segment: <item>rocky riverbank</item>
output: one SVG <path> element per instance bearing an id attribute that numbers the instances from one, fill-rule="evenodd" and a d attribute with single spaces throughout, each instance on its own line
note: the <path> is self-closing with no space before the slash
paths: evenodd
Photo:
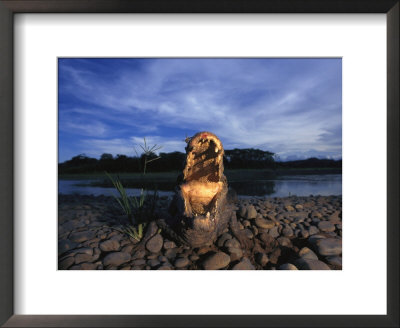
<path id="1" fill-rule="evenodd" d="M 138 270 L 227 269 L 252 270 L 256 269 L 273 270 L 337 270 L 342 268 L 342 196 L 321 196 L 274 198 L 269 199 L 253 198 L 238 199 L 236 203 L 236 212 L 241 228 L 251 242 L 251 249 L 244 250 L 228 228 L 212 246 L 192 249 L 187 246 L 176 243 L 153 222 L 147 226 L 152 237 L 143 247 L 137 249 L 138 242 L 125 234 L 114 229 L 120 225 L 120 211 L 113 197 L 97 196 L 59 195 L 58 236 L 58 269 L 63 270 L 101 270 L 105 269 Z M 160 197 L 159 204 L 160 210 L 166 210 L 170 201 L 169 197 Z"/>

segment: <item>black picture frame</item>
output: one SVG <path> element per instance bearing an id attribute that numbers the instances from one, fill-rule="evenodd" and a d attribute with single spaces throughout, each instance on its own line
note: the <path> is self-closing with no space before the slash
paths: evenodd
<path id="1" fill-rule="evenodd" d="M 15 0 L 0 0 L 0 192 L 0 323 L 5 327 L 154 327 L 160 326 L 191 327 L 205 326 L 210 327 L 329 327 L 399 327 L 399 160 L 399 7 L 399 0 L 274 0 L 270 1 L 256 0 L 91 0 L 32 0 L 23 1 Z M 89 315 L 14 315 L 13 278 L 13 190 L 14 177 L 13 108 L 13 17 L 15 13 L 385 13 L 387 17 L 387 243 L 387 315 L 327 315 L 293 315 L 287 316 L 277 315 L 237 316 L 215 315 L 211 316 L 165 315 L 150 316 L 142 315 L 123 315 L 111 316 Z"/>

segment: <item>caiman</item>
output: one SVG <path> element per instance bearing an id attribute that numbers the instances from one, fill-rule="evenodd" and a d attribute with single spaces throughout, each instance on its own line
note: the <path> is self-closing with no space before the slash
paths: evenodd
<path id="1" fill-rule="evenodd" d="M 164 222 L 168 230 L 172 229 L 180 241 L 194 248 L 212 244 L 230 225 L 232 232 L 242 245 L 243 248 L 248 248 L 249 241 L 238 227 L 234 205 L 228 195 L 228 183 L 224 173 L 224 149 L 222 143 L 216 135 L 210 132 L 199 132 L 192 137 L 186 139 L 186 159 L 182 173 L 178 178 L 174 196 L 169 209 L 169 216 Z"/>

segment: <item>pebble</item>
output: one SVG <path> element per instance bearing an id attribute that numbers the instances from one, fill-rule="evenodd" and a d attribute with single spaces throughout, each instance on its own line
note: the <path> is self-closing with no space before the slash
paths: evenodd
<path id="1" fill-rule="evenodd" d="M 243 255 L 243 251 L 240 248 L 230 247 L 227 249 L 230 254 L 230 259 L 232 262 L 237 260 L 241 259 Z"/>
<path id="2" fill-rule="evenodd" d="M 246 212 L 244 218 L 249 220 L 250 219 L 255 219 L 257 215 L 257 212 L 254 206 L 253 205 L 249 205 L 248 207 L 247 205 Z"/>
<path id="3" fill-rule="evenodd" d="M 177 254 L 176 249 L 177 248 L 172 248 L 174 249 L 170 249 L 166 250 L 164 254 L 166 258 L 170 260 L 175 258 Z"/>
<path id="4" fill-rule="evenodd" d="M 78 244 L 67 239 L 61 239 L 63 240 L 59 240 L 58 245 L 58 255 L 61 255 L 70 250 L 74 249 Z"/>
<path id="5" fill-rule="evenodd" d="M 179 258 L 174 262 L 174 266 L 177 268 L 183 268 L 189 265 L 190 262 L 188 258 L 184 257 L 185 258 Z"/>
<path id="6" fill-rule="evenodd" d="M 74 242 L 79 243 L 81 243 L 87 240 L 93 239 L 95 236 L 95 232 L 90 230 L 86 230 L 88 231 L 75 232 L 70 235 L 69 239 Z"/>
<path id="7" fill-rule="evenodd" d="M 154 235 L 151 239 L 147 241 L 146 245 L 146 249 L 153 253 L 157 253 L 162 249 L 163 245 L 163 239 L 161 235 L 159 234 Z"/>
<path id="8" fill-rule="evenodd" d="M 321 221 L 318 223 L 318 227 L 320 231 L 327 232 L 331 232 L 335 231 L 335 226 L 332 222 L 326 221 Z"/>
<path id="9" fill-rule="evenodd" d="M 59 270 L 65 270 L 69 268 L 75 261 L 74 262 L 74 257 L 70 256 L 60 261 L 58 267 Z"/>
<path id="10" fill-rule="evenodd" d="M 151 266 L 153 268 L 159 265 L 160 265 L 160 261 L 159 261 L 156 259 L 151 259 L 147 261 L 147 264 Z"/>
<path id="11" fill-rule="evenodd" d="M 100 249 L 105 252 L 118 251 L 120 247 L 120 242 L 114 239 L 108 239 L 110 240 L 106 240 L 100 243 L 99 246 Z"/>
<path id="12" fill-rule="evenodd" d="M 112 252 L 114 253 L 110 253 L 104 257 L 103 262 L 104 265 L 107 266 L 118 266 L 131 260 L 131 258 L 130 254 L 123 252 Z"/>
<path id="13" fill-rule="evenodd" d="M 271 228 L 275 227 L 275 223 L 272 221 L 268 220 L 258 217 L 257 219 L 256 217 L 255 224 L 260 228 L 269 229 L 273 229 Z"/>
<path id="14" fill-rule="evenodd" d="M 257 253 L 256 255 L 256 259 L 257 263 L 261 265 L 263 268 L 269 261 L 269 260 L 268 256 L 264 253 Z"/>
<path id="15" fill-rule="evenodd" d="M 138 259 L 133 261 L 132 260 L 132 264 L 135 266 L 139 266 L 144 265 L 146 264 L 146 260 L 142 259 Z"/>
<path id="16" fill-rule="evenodd" d="M 255 268 L 252 264 L 248 258 L 243 258 L 241 261 L 232 267 L 232 270 L 255 270 Z"/>
<path id="17" fill-rule="evenodd" d="M 342 257 L 340 256 L 329 256 L 325 258 L 326 262 L 329 264 L 337 266 L 342 267 Z"/>
<path id="18" fill-rule="evenodd" d="M 240 245 L 239 241 L 235 238 L 231 239 L 230 239 L 225 242 L 224 245 L 227 248 L 240 248 L 241 245 Z"/>
<path id="19" fill-rule="evenodd" d="M 93 262 L 97 260 L 99 256 L 94 256 L 90 254 L 79 254 L 75 255 L 75 264 L 79 264 L 85 262 Z"/>
<path id="20" fill-rule="evenodd" d="M 283 237 L 279 237 L 277 240 L 280 245 L 283 246 L 289 247 L 291 246 L 291 242 L 289 238 Z"/>
<path id="21" fill-rule="evenodd" d="M 167 249 L 165 250 L 175 248 L 176 246 L 175 242 L 169 240 L 165 240 L 163 245 L 164 249 Z"/>
<path id="22" fill-rule="evenodd" d="M 286 227 L 282 230 L 282 234 L 287 237 L 290 237 L 294 235 L 293 231 L 291 227 Z"/>
<path id="23" fill-rule="evenodd" d="M 305 259 L 301 258 L 295 262 L 296 266 L 301 270 L 330 270 L 329 266 L 323 262 L 318 260 Z"/>
<path id="24" fill-rule="evenodd" d="M 286 263 L 281 265 L 278 267 L 278 270 L 298 270 L 296 266 L 290 263 Z"/>
<path id="25" fill-rule="evenodd" d="M 318 260 L 318 256 L 310 249 L 307 247 L 303 247 L 298 253 L 301 258 L 305 259 Z"/>
<path id="26" fill-rule="evenodd" d="M 203 268 L 207 270 L 216 270 L 224 268 L 229 265 L 230 261 L 230 256 L 227 254 L 223 252 L 219 252 L 207 257 L 203 263 Z"/>
<path id="27" fill-rule="evenodd" d="M 318 228 L 314 226 L 310 225 L 312 226 L 309 226 L 308 232 L 310 236 L 313 235 L 318 234 L 320 232 Z"/>
<path id="28" fill-rule="evenodd" d="M 316 251 L 319 255 L 325 256 L 340 255 L 342 252 L 342 242 L 340 239 L 330 238 L 326 238 L 324 239 L 320 239 L 316 240 L 313 244 Z"/>
<path id="29" fill-rule="evenodd" d="M 271 237 L 276 238 L 280 236 L 280 233 L 278 231 L 278 227 L 277 226 L 273 227 L 272 229 L 270 229 L 268 233 Z"/>

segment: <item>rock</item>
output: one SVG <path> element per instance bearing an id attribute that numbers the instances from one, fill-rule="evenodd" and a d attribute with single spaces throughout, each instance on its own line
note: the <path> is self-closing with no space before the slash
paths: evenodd
<path id="1" fill-rule="evenodd" d="M 93 239 L 95 236 L 95 232 L 90 230 L 86 230 L 88 231 L 75 232 L 70 235 L 69 239 L 74 242 L 79 243 L 81 243 L 87 240 Z"/>
<path id="2" fill-rule="evenodd" d="M 294 235 L 292 228 L 287 226 L 288 227 L 286 227 L 282 230 L 282 234 L 287 237 L 290 237 Z"/>
<path id="3" fill-rule="evenodd" d="M 250 230 L 246 228 L 246 229 L 243 230 L 244 235 L 249 239 L 253 239 L 254 235 L 253 234 Z"/>
<path id="4" fill-rule="evenodd" d="M 274 249 L 273 249 L 269 256 L 269 259 L 272 264 L 277 264 L 278 261 L 280 256 L 281 256 L 281 250 L 280 248 L 276 248 Z"/>
<path id="5" fill-rule="evenodd" d="M 317 211 L 313 211 L 312 213 L 311 211 L 310 217 L 313 218 L 322 218 L 322 214 L 321 213 Z"/>
<path id="6" fill-rule="evenodd" d="M 239 242 L 236 238 L 232 238 L 234 239 L 230 239 L 225 242 L 224 245 L 227 248 L 240 248 L 241 246 Z"/>
<path id="7" fill-rule="evenodd" d="M 271 228 L 275 227 L 275 223 L 272 221 L 264 219 L 260 217 L 257 217 L 255 220 L 255 224 L 260 228 L 269 229 L 273 229 Z"/>
<path id="8" fill-rule="evenodd" d="M 340 239 L 330 238 L 326 238 L 324 239 L 317 239 L 313 244 L 316 251 L 319 255 L 325 256 L 340 255 L 342 252 L 342 242 Z"/>
<path id="9" fill-rule="evenodd" d="M 255 267 L 253 266 L 248 258 L 243 258 L 240 262 L 233 266 L 232 270 L 255 270 Z"/>
<path id="10" fill-rule="evenodd" d="M 329 256 L 325 258 L 326 262 L 331 265 L 342 267 L 342 257 L 340 256 Z"/>
<path id="11" fill-rule="evenodd" d="M 229 265 L 230 261 L 230 256 L 227 254 L 223 252 L 219 252 L 207 257 L 203 264 L 204 269 L 209 270 L 216 270 L 224 268 Z"/>
<path id="12" fill-rule="evenodd" d="M 118 251 L 120 247 L 120 242 L 114 239 L 108 239 L 110 240 L 106 240 L 100 243 L 99 246 L 100 249 L 105 252 Z"/>
<path id="13" fill-rule="evenodd" d="M 258 238 L 264 243 L 265 247 L 265 248 L 269 248 L 271 249 L 277 246 L 278 244 L 278 243 L 275 238 L 274 239 L 271 235 L 264 233 L 260 233 L 262 234 L 259 234 Z"/>
<path id="14" fill-rule="evenodd" d="M 229 233 L 225 233 L 223 234 L 219 237 L 217 242 L 217 246 L 220 247 L 220 248 L 224 246 L 224 243 L 228 240 L 232 239 L 232 237 Z"/>
<path id="15" fill-rule="evenodd" d="M 319 231 L 320 230 L 326 232 L 331 232 L 335 231 L 335 226 L 332 222 L 326 221 L 320 221 L 318 224 Z"/>
<path id="16" fill-rule="evenodd" d="M 295 207 L 297 209 L 303 209 L 303 205 L 299 204 L 296 204 Z"/>
<path id="17" fill-rule="evenodd" d="M 168 261 L 167 257 L 160 255 L 158 258 L 159 261 L 163 263 L 165 262 L 169 262 Z"/>
<path id="18" fill-rule="evenodd" d="M 104 257 L 103 262 L 104 265 L 107 266 L 118 266 L 131 260 L 131 258 L 130 254 L 123 252 L 112 252 L 114 253 L 110 253 Z"/>
<path id="19" fill-rule="evenodd" d="M 131 253 L 133 249 L 134 246 L 130 244 L 126 245 L 120 250 L 127 253 Z"/>
<path id="20" fill-rule="evenodd" d="M 241 259 L 243 255 L 243 251 L 240 248 L 230 247 L 229 246 L 228 251 L 230 254 L 230 259 L 232 262 Z"/>
<path id="21" fill-rule="evenodd" d="M 159 261 L 156 259 L 151 259 L 146 262 L 146 263 L 152 267 L 153 268 L 158 266 L 159 264 L 160 266 L 160 261 Z"/>
<path id="22" fill-rule="evenodd" d="M 269 261 L 269 260 L 268 256 L 264 253 L 257 253 L 256 255 L 256 259 L 257 263 L 261 265 L 263 268 Z"/>
<path id="23" fill-rule="evenodd" d="M 139 250 L 135 252 L 132 256 L 132 260 L 144 258 L 145 254 L 146 256 L 146 251 L 144 250 Z"/>
<path id="24" fill-rule="evenodd" d="M 146 246 L 147 250 L 148 250 L 153 253 L 157 253 L 162 249 L 163 245 L 163 239 L 161 235 L 159 234 L 154 235 L 151 239 L 147 241 Z"/>
<path id="25" fill-rule="evenodd" d="M 324 262 L 317 260 L 305 259 L 301 258 L 295 262 L 296 266 L 301 270 L 330 270 L 330 269 L 327 264 L 324 263 Z"/>
<path id="26" fill-rule="evenodd" d="M 291 246 L 291 242 L 290 239 L 289 239 L 285 237 L 279 237 L 277 240 L 280 245 L 282 246 L 289 247 Z"/>
<path id="27" fill-rule="evenodd" d="M 97 264 L 93 263 L 81 263 L 80 265 L 80 269 L 83 270 L 96 270 L 97 268 Z"/>
<path id="28" fill-rule="evenodd" d="M 133 261 L 132 260 L 132 264 L 135 266 L 139 266 L 144 265 L 146 264 L 146 260 L 142 259 L 137 259 Z"/>
<path id="29" fill-rule="evenodd" d="M 243 222 L 243 226 L 246 228 L 251 226 L 251 224 L 249 220 L 244 220 Z"/>
<path id="30" fill-rule="evenodd" d="M 307 247 L 303 247 L 298 253 L 301 258 L 305 259 L 318 260 L 318 258 L 316 254 L 310 249 Z"/>
<path id="31" fill-rule="evenodd" d="M 193 254 L 189 256 L 189 259 L 194 262 L 198 260 L 199 260 L 200 257 L 196 254 Z"/>
<path id="32" fill-rule="evenodd" d="M 307 230 L 303 229 L 301 230 L 300 231 L 300 236 L 303 238 L 308 238 L 309 236 L 309 232 Z"/>
<path id="33" fill-rule="evenodd" d="M 65 270 L 69 268 L 75 261 L 74 262 L 74 257 L 70 256 L 60 261 L 58 267 L 59 270 Z"/>
<path id="34" fill-rule="evenodd" d="M 157 270 L 172 270 L 172 267 L 169 265 L 164 265 L 160 266 Z"/>
<path id="35" fill-rule="evenodd" d="M 290 205 L 286 205 L 285 208 L 287 211 L 292 212 L 290 211 L 295 211 L 294 207 Z"/>
<path id="36" fill-rule="evenodd" d="M 75 260 L 75 264 L 79 264 L 85 262 L 92 262 L 96 261 L 99 257 L 98 255 L 96 256 L 94 256 L 90 254 L 78 254 L 74 256 Z"/>
<path id="37" fill-rule="evenodd" d="M 176 246 L 175 242 L 167 240 L 165 240 L 163 245 L 164 249 L 167 249 L 165 250 L 175 248 Z"/>
<path id="38" fill-rule="evenodd" d="M 59 256 L 70 250 L 71 250 L 78 246 L 78 244 L 67 239 L 61 239 L 63 240 L 59 240 L 58 245 L 58 254 Z"/>
<path id="39" fill-rule="evenodd" d="M 316 234 L 320 233 L 319 232 L 319 229 L 317 227 L 310 225 L 312 226 L 309 226 L 308 232 L 310 236 Z"/>
<path id="40" fill-rule="evenodd" d="M 177 254 L 176 249 L 177 248 L 172 248 L 174 249 L 170 249 L 166 250 L 164 254 L 167 259 L 171 260 L 175 258 Z"/>
<path id="41" fill-rule="evenodd" d="M 179 259 L 175 260 L 174 265 L 176 268 L 183 268 L 189 265 L 190 262 L 188 258 L 184 257 L 185 258 L 177 258 Z"/>
<path id="42" fill-rule="evenodd" d="M 257 215 L 257 212 L 254 206 L 252 205 L 248 205 L 246 211 L 245 217 L 243 218 L 248 219 L 255 219 Z"/>
<path id="43" fill-rule="evenodd" d="M 296 266 L 290 263 L 286 263 L 281 265 L 278 267 L 278 270 L 298 270 Z"/>
<path id="44" fill-rule="evenodd" d="M 270 229 L 268 233 L 271 237 L 276 238 L 280 236 L 280 235 L 278 231 L 278 226 L 273 227 L 272 229 Z"/>

